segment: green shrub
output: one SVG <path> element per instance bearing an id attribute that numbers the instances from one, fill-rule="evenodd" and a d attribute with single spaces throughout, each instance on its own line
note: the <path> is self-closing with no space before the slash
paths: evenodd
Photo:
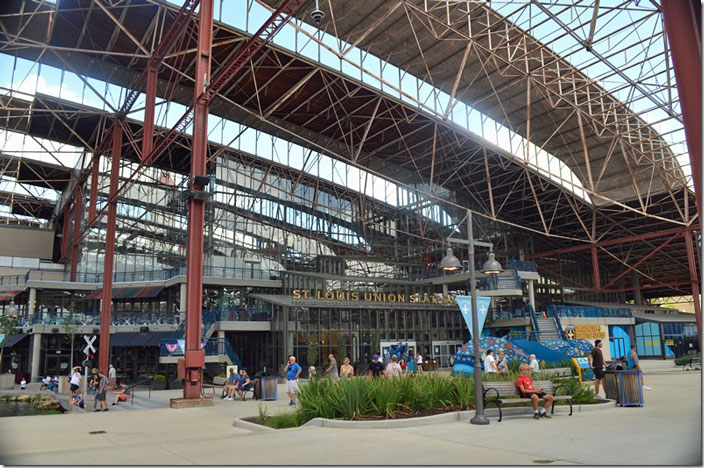
<path id="1" fill-rule="evenodd" d="M 166 379 L 165 375 L 162 375 L 158 374 L 154 376 L 154 381 L 157 382 L 165 382 L 166 380 Z"/>
<path id="2" fill-rule="evenodd" d="M 555 385 L 561 385 L 564 387 L 557 390 L 558 395 L 572 395 L 572 403 L 576 404 L 581 403 L 596 403 L 596 398 L 592 386 L 585 384 L 580 384 L 578 377 L 569 379 L 562 379 Z"/>
<path id="3" fill-rule="evenodd" d="M 267 422 L 267 426 L 277 429 L 282 429 L 286 428 L 297 427 L 304 424 L 299 411 L 292 412 L 287 412 L 278 414 L 271 417 Z"/>
<path id="4" fill-rule="evenodd" d="M 693 355 L 683 356 L 674 360 L 674 364 L 678 366 L 682 366 L 691 362 L 694 357 L 701 359 L 701 354 L 696 354 L 698 355 L 692 356 Z"/>
<path id="5" fill-rule="evenodd" d="M 270 417 L 270 415 L 267 407 L 264 407 L 262 403 L 259 403 L 258 408 L 258 413 L 257 420 L 261 422 L 263 422 L 267 421 Z"/>
<path id="6" fill-rule="evenodd" d="M 474 408 L 475 404 L 475 396 L 474 391 L 475 387 L 473 378 L 456 377 L 451 379 L 452 385 L 453 386 L 452 390 L 454 402 L 462 410 L 468 410 Z"/>

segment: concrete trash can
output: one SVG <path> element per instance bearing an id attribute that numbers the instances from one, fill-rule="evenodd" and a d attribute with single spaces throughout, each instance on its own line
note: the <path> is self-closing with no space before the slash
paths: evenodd
<path id="1" fill-rule="evenodd" d="M 607 370 L 605 373 L 605 386 L 607 398 L 616 400 L 618 406 L 624 407 L 629 406 L 644 406 L 643 391 L 641 384 L 641 372 L 634 370 Z"/>

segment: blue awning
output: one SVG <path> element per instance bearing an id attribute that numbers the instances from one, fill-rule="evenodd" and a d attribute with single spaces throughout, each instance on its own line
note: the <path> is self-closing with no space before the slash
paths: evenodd
<path id="1" fill-rule="evenodd" d="M 18 343 L 23 339 L 29 335 L 26 334 L 12 334 L 5 337 L 1 347 L 6 348 L 10 348 L 17 344 Z"/>
<path id="2" fill-rule="evenodd" d="M 110 337 L 110 347 L 159 347 L 161 340 L 170 338 L 173 334 L 173 332 L 127 332 L 123 333 L 116 333 Z"/>

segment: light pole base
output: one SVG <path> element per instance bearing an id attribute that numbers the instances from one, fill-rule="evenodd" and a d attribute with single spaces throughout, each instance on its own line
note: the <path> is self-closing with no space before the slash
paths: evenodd
<path id="1" fill-rule="evenodd" d="M 483 414 L 477 414 L 476 416 L 471 419 L 470 420 L 470 424 L 479 425 L 488 425 L 490 424 L 490 420 Z"/>

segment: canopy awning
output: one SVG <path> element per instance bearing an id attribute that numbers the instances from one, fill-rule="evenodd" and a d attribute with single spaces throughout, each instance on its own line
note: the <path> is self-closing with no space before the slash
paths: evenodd
<path id="1" fill-rule="evenodd" d="M 173 334 L 173 332 L 127 332 L 123 333 L 116 333 L 110 337 L 110 347 L 158 347 L 162 339 L 169 339 Z"/>
<path id="2" fill-rule="evenodd" d="M 24 291 L 19 290 L 21 291 L 4 291 L 0 292 L 0 302 L 10 301 L 10 300 L 14 299 L 15 296 L 19 294 Z"/>
<path id="3" fill-rule="evenodd" d="M 148 298 L 156 297 L 164 288 L 163 286 L 156 286 L 154 287 L 139 287 L 117 288 L 112 288 L 112 299 Z M 86 299 L 101 299 L 103 290 L 101 288 L 88 295 Z"/>
<path id="4" fill-rule="evenodd" d="M 12 334 L 5 337 L 1 347 L 6 348 L 10 348 L 17 344 L 26 337 L 29 336 L 26 334 Z"/>

